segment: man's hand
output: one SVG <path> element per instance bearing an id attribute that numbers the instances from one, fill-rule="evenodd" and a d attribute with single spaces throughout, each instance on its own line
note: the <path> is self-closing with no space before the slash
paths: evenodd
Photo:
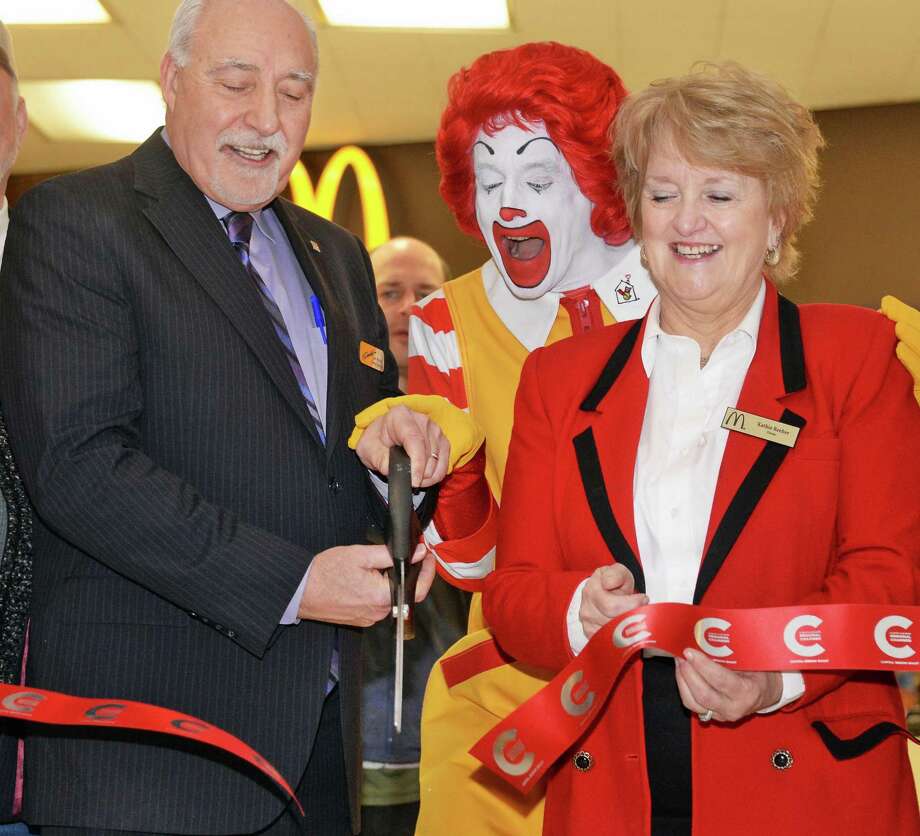
<path id="1" fill-rule="evenodd" d="M 701 715 L 711 711 L 710 719 L 718 721 L 735 722 L 779 702 L 783 689 L 781 674 L 776 672 L 759 672 L 733 671 L 715 662 L 699 651 L 687 649 L 684 653 L 684 659 L 676 658 L 676 678 L 682 701 L 687 709 Z"/>
<path id="2" fill-rule="evenodd" d="M 367 627 L 387 617 L 392 611 L 390 587 L 384 571 L 392 567 L 392 560 L 385 546 L 371 545 L 336 546 L 316 554 L 312 562 L 298 613 L 299 618 L 360 627 Z M 435 576 L 435 559 L 421 544 L 416 550 L 412 562 L 424 561 L 416 586 L 416 602 L 420 602 L 426 597 Z"/>
<path id="3" fill-rule="evenodd" d="M 649 603 L 647 595 L 634 593 L 634 579 L 630 571 L 621 564 L 613 564 L 596 569 L 583 588 L 579 617 L 586 636 L 589 640 L 601 627 L 612 619 L 631 610 Z"/>
<path id="4" fill-rule="evenodd" d="M 437 424 L 426 415 L 401 406 L 394 406 L 371 423 L 364 431 L 355 449 L 360 460 L 367 467 L 385 476 L 388 472 L 389 450 L 392 446 L 401 445 L 410 457 L 413 487 L 424 488 L 440 482 L 447 473 L 450 454 L 450 444 Z"/>

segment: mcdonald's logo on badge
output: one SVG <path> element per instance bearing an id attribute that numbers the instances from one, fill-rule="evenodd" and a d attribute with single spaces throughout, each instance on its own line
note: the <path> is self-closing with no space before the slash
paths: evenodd
<path id="1" fill-rule="evenodd" d="M 915 650 L 911 647 L 912 633 L 908 631 L 913 622 L 904 616 L 892 615 L 882 618 L 876 625 L 874 631 L 874 640 L 881 651 L 893 659 L 904 660 L 915 655 Z"/>
<path id="2" fill-rule="evenodd" d="M 337 196 L 345 170 L 350 165 L 356 177 L 361 205 L 364 231 L 363 239 L 367 249 L 371 250 L 389 240 L 390 234 L 387 208 L 382 186 L 376 168 L 367 153 L 356 146 L 350 145 L 338 149 L 330 159 L 321 174 L 315 189 L 303 161 L 298 161 L 292 172 L 289 183 L 294 203 L 328 220 L 332 220 Z M 310 243 L 318 253 L 321 249 L 315 242 Z"/>
<path id="3" fill-rule="evenodd" d="M 525 747 L 522 741 L 517 740 L 518 734 L 517 729 L 510 729 L 503 732 L 497 737 L 493 746 L 493 758 L 500 769 L 507 774 L 514 777 L 523 775 L 531 769 L 535 759 L 534 753 L 525 751 Z"/>
<path id="4" fill-rule="evenodd" d="M 818 628 L 823 623 L 822 619 L 814 615 L 804 614 L 793 618 L 788 622 L 783 632 L 783 639 L 786 646 L 790 651 L 798 656 L 808 658 L 819 656 L 825 653 L 825 649 L 820 643 L 822 636 L 821 632 Z M 802 628 L 812 628 L 807 630 Z"/>
<path id="5" fill-rule="evenodd" d="M 721 426 L 726 429 L 734 429 L 745 430 L 745 417 L 744 413 L 736 409 L 729 407 L 727 409 Z"/>
<path id="6" fill-rule="evenodd" d="M 740 410 L 736 407 L 727 407 L 720 426 L 725 429 L 738 432 L 788 447 L 794 447 L 801 427 Z"/>
<path id="7" fill-rule="evenodd" d="M 727 620 L 715 617 L 708 617 L 698 620 L 694 627 L 694 637 L 697 644 L 706 654 L 718 658 L 723 658 L 732 655 L 733 651 L 729 645 L 730 637 L 727 631 L 733 626 Z"/>
<path id="8" fill-rule="evenodd" d="M 583 715 L 590 710 L 595 700 L 595 692 L 589 690 L 588 683 L 579 684 L 583 678 L 584 672 L 580 670 L 572 673 L 567 679 L 563 685 L 560 696 L 562 706 L 566 713 L 574 717 Z"/>

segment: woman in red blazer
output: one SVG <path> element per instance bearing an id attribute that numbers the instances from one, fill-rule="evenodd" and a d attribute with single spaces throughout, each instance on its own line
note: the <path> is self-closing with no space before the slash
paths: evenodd
<path id="1" fill-rule="evenodd" d="M 554 671 L 562 669 L 604 622 L 646 602 L 677 601 L 736 608 L 847 602 L 916 603 L 920 533 L 920 419 L 908 374 L 895 358 L 893 326 L 872 311 L 842 306 L 795 306 L 773 288 L 796 270 L 795 236 L 814 203 L 819 132 L 808 111 L 770 81 L 730 64 L 658 83 L 627 101 L 617 120 L 615 153 L 621 185 L 659 295 L 645 319 L 533 352 L 522 374 L 504 489 L 496 570 L 487 581 L 484 612 L 504 649 L 521 661 Z M 917 800 L 903 739 L 892 733 L 904 720 L 894 678 L 884 674 L 734 672 L 689 649 L 682 658 L 634 657 L 597 720 L 549 776 L 544 833 L 632 836 L 882 833 L 897 836 L 920 834 Z M 792 448 L 722 427 L 727 408 L 801 429 Z"/>

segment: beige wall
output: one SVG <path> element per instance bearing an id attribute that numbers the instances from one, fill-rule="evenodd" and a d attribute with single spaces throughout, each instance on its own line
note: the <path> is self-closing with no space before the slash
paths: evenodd
<path id="1" fill-rule="evenodd" d="M 828 144 L 823 155 L 822 177 L 823 185 L 814 221 L 802 232 L 801 243 L 804 256 L 799 279 L 788 291 L 795 301 L 832 301 L 875 306 L 882 293 L 893 293 L 920 308 L 920 103 L 903 105 L 818 112 L 817 117 Z"/>
<path id="2" fill-rule="evenodd" d="M 803 260 L 799 278 L 784 291 L 797 302 L 830 301 L 875 306 L 883 293 L 894 293 L 920 308 L 920 103 L 903 105 L 818 112 L 817 117 L 828 143 L 822 166 L 823 187 L 814 221 L 801 235 Z M 438 173 L 431 143 L 367 148 L 379 171 L 387 199 L 393 235 L 410 234 L 428 241 L 440 251 L 457 275 L 476 267 L 489 256 L 483 245 L 460 232 L 437 193 Z M 334 219 L 357 232 L 361 230 L 360 204 L 353 175 L 347 172 L 340 191 Z M 316 180 L 331 152 L 306 152 L 303 159 Z M 43 177 L 12 177 L 9 192 L 11 204 L 23 190 Z"/>

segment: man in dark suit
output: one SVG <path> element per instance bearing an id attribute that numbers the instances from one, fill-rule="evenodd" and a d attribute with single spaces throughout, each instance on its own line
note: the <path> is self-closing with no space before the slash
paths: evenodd
<path id="1" fill-rule="evenodd" d="M 389 587 L 379 571 L 391 563 L 383 547 L 360 545 L 377 507 L 367 471 L 345 443 L 356 412 L 396 389 L 396 372 L 366 253 L 355 236 L 277 197 L 301 151 L 310 118 L 317 59 L 313 29 L 283 0 L 184 0 L 177 13 L 161 72 L 167 123 L 130 156 L 108 166 L 48 181 L 22 198 L 10 233 L 0 292 L 1 393 L 12 438 L 37 515 L 29 684 L 58 691 L 145 701 L 196 715 L 246 740 L 294 784 L 307 811 L 305 833 L 336 834 L 357 832 L 358 710 L 360 695 L 360 629 L 389 614 Z M 174 739 L 134 733 L 35 729 L 26 740 L 25 814 L 46 833 L 300 833 L 300 825 L 279 791 L 240 762 Z M 393 409 L 364 434 L 371 444 L 403 443 L 412 455 L 415 482 L 424 486 L 440 479 L 446 468 L 446 440 L 426 417 Z M 433 568 L 426 562 L 419 588 L 429 585 Z"/>

